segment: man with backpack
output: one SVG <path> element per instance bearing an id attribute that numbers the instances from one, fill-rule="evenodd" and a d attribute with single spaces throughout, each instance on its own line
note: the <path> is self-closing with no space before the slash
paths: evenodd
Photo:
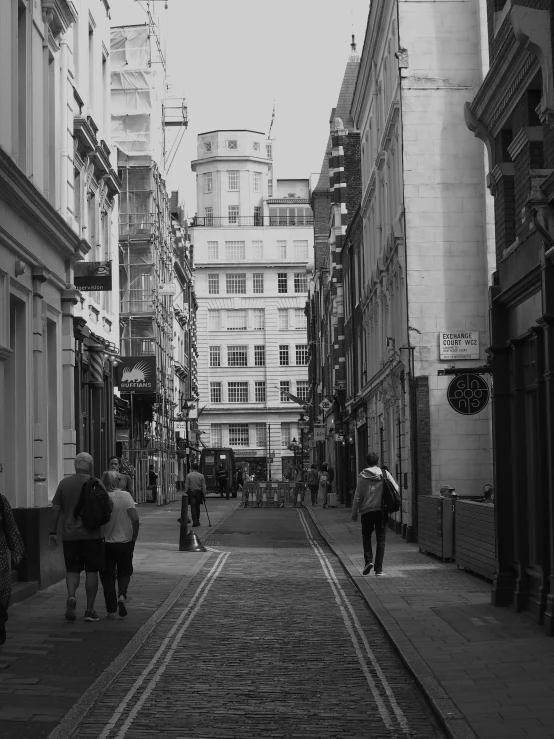
<path id="1" fill-rule="evenodd" d="M 98 572 L 104 569 L 105 552 L 101 526 L 109 521 L 113 504 L 100 480 L 92 476 L 93 460 L 88 453 L 79 453 L 74 460 L 75 474 L 61 479 L 52 502 L 52 525 L 50 531 L 49 544 L 52 549 L 58 547 L 58 523 L 61 516 L 61 534 L 66 573 L 67 597 L 65 619 L 71 622 L 76 621 L 76 592 L 80 582 L 80 572 L 85 569 L 86 610 L 84 616 L 84 621 L 91 622 L 100 620 L 93 608 L 98 588 Z"/>
<path id="2" fill-rule="evenodd" d="M 359 475 L 352 508 L 352 520 L 357 522 L 358 512 L 361 514 L 362 534 L 365 565 L 363 571 L 363 575 L 369 575 L 375 563 L 375 576 L 382 576 L 388 513 L 398 509 L 398 486 L 386 468 L 382 470 L 378 465 L 379 457 L 374 453 L 369 453 L 366 458 L 367 466 Z M 374 564 L 371 538 L 374 529 L 376 534 L 376 553 Z"/>

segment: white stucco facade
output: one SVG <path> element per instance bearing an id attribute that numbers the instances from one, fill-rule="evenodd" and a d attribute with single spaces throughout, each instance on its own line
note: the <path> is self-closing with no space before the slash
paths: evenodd
<path id="1" fill-rule="evenodd" d="M 475 415 L 461 415 L 449 405 L 446 392 L 452 376 L 438 376 L 438 371 L 452 365 L 469 368 L 486 364 L 485 348 L 489 345 L 487 318 L 487 292 L 493 268 L 489 197 L 485 190 L 483 156 L 477 141 L 464 138 L 464 102 L 480 84 L 487 51 L 481 47 L 479 3 L 421 2 L 380 0 L 372 5 L 352 110 L 361 137 L 364 256 L 363 274 L 353 294 L 362 307 L 365 337 L 362 366 L 367 375 L 365 387 L 369 447 L 378 451 L 393 471 L 401 455 L 406 492 L 404 513 L 410 518 L 413 499 L 409 492 L 419 474 L 418 493 L 437 493 L 442 485 L 452 485 L 460 495 L 480 494 L 483 484 L 492 482 L 491 420 L 490 405 Z M 469 360 L 446 360 L 439 357 L 439 332 L 479 332 L 479 355 Z M 408 400 L 408 382 L 419 399 L 428 393 L 428 416 Z M 413 447 L 426 437 L 429 447 L 414 464 Z M 419 461 L 429 469 L 415 469 Z"/>
<path id="2" fill-rule="evenodd" d="M 281 387 L 296 396 L 308 398 L 308 355 L 305 307 L 307 292 L 306 266 L 313 249 L 313 234 L 307 179 L 273 182 L 273 198 L 268 198 L 268 185 L 273 169 L 266 147 L 271 144 L 261 133 L 246 131 L 217 131 L 199 135 L 198 158 L 191 164 L 197 175 L 198 214 L 191 230 L 195 259 L 195 291 L 198 301 L 197 324 L 198 347 L 199 423 L 203 443 L 233 447 L 238 460 L 252 460 L 250 468 L 272 456 L 271 477 L 280 479 L 293 454 L 287 447 L 295 437 L 300 444 L 301 439 L 297 423 L 301 407 L 281 393 Z"/>

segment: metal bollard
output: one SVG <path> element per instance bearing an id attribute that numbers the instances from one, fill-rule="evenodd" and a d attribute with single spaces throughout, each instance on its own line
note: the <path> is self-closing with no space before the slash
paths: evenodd
<path id="1" fill-rule="evenodd" d="M 179 543 L 179 551 L 188 551 L 187 541 L 186 543 L 188 532 L 188 495 L 184 494 L 182 495 L 181 508 L 180 530 Z"/>

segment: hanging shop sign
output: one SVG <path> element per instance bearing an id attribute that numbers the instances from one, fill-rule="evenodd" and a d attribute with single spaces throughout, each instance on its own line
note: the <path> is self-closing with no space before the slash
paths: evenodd
<path id="1" fill-rule="evenodd" d="M 185 421 L 175 421 L 174 424 L 174 430 L 177 431 L 186 431 L 187 426 L 187 422 Z"/>
<path id="2" fill-rule="evenodd" d="M 112 291 L 112 266 L 110 261 L 102 262 L 88 262 L 80 261 L 75 263 L 74 268 L 74 281 L 75 287 L 81 291 Z"/>
<path id="3" fill-rule="evenodd" d="M 129 428 L 116 428 L 116 442 L 125 442 L 129 440 Z"/>
<path id="4" fill-rule="evenodd" d="M 326 412 L 332 407 L 333 403 L 326 398 L 324 398 L 319 405 L 322 411 Z"/>
<path id="5" fill-rule="evenodd" d="M 363 406 L 358 409 L 358 410 L 356 414 L 356 427 L 360 427 L 367 423 L 365 422 L 367 421 L 366 414 L 366 408 Z"/>
<path id="6" fill-rule="evenodd" d="M 325 441 L 325 429 L 324 425 L 320 424 L 314 424 L 314 441 Z"/>
<path id="7" fill-rule="evenodd" d="M 479 359 L 479 331 L 451 331 L 449 332 L 440 332 L 439 337 L 439 355 L 441 360 L 461 359 Z"/>
<path id="8" fill-rule="evenodd" d="M 153 356 L 131 356 L 127 357 L 122 357 L 122 362 L 119 366 L 118 382 L 119 390 L 123 393 L 128 392 L 151 393 L 156 391 L 156 358 Z"/>
<path id="9" fill-rule="evenodd" d="M 157 292 L 159 296 L 169 295 L 170 296 L 174 296 L 176 293 L 176 287 L 175 283 L 159 283 Z"/>
<path id="10" fill-rule="evenodd" d="M 473 415 L 478 413 L 484 409 L 488 402 L 490 394 L 489 388 L 485 379 L 480 375 L 470 373 L 455 376 L 450 383 L 448 387 L 447 394 L 448 401 L 451 407 L 458 413 L 465 415 Z"/>

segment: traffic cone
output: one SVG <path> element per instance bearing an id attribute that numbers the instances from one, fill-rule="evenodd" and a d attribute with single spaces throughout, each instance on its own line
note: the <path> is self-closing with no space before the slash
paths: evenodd
<path id="1" fill-rule="evenodd" d="M 254 490 L 250 490 L 249 497 L 249 502 L 253 507 L 255 500 L 255 495 Z"/>
<path id="2" fill-rule="evenodd" d="M 188 533 L 183 546 L 180 546 L 179 551 L 202 552 L 207 551 L 199 538 L 193 531 Z"/>
<path id="3" fill-rule="evenodd" d="M 298 507 L 302 507 L 302 496 L 301 492 L 298 492 L 297 495 L 296 502 L 296 506 Z"/>
<path id="4" fill-rule="evenodd" d="M 267 507 L 268 505 L 267 493 L 266 489 L 264 489 L 262 499 L 262 507 Z"/>
<path id="5" fill-rule="evenodd" d="M 274 507 L 278 507 L 279 505 L 279 488 L 276 487 L 274 491 L 274 495 L 273 504 Z"/>

